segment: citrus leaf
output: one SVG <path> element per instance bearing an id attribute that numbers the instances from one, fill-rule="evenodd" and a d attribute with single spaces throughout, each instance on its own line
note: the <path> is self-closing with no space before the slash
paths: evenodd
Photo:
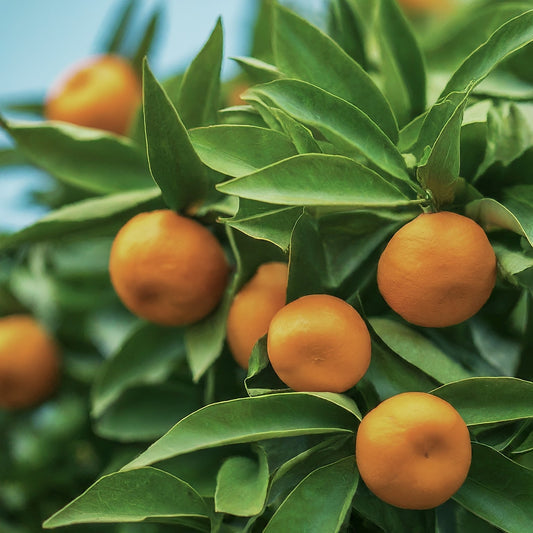
<path id="1" fill-rule="evenodd" d="M 260 60 L 253 57 L 232 57 L 231 59 L 235 61 L 246 73 L 249 78 L 256 83 L 266 83 L 282 77 L 283 75 L 275 66 Z"/>
<path id="2" fill-rule="evenodd" d="M 187 518 L 205 518 L 207 523 L 208 510 L 203 500 L 190 485 L 167 473 L 154 468 L 144 468 L 133 471 L 109 474 L 101 478 L 82 494 L 44 522 L 43 527 L 52 528 L 75 524 L 90 523 L 141 522 L 148 520 L 187 524 Z"/>
<path id="3" fill-rule="evenodd" d="M 162 190 L 163 198 L 170 208 L 178 211 L 203 197 L 207 189 L 207 174 L 205 168 L 193 147 L 184 125 L 165 92 L 153 75 L 145 61 L 143 76 L 143 106 L 147 149 L 150 171 L 154 179 Z"/>
<path id="4" fill-rule="evenodd" d="M 274 52 L 277 66 L 287 76 L 307 82 L 351 103 L 371 119 L 395 143 L 398 138 L 398 128 L 389 104 L 372 79 L 335 41 L 311 24 L 287 9 L 278 5 L 275 12 Z M 328 65 L 327 75 L 324 74 L 324 65 Z"/>
<path id="5" fill-rule="evenodd" d="M 218 125 L 190 130 L 189 134 L 194 147 L 204 164 L 217 171 L 233 177 L 239 177 L 250 173 L 283 159 L 296 155 L 297 151 L 290 139 L 286 135 L 270 129 L 244 125 Z"/>
<path id="6" fill-rule="evenodd" d="M 182 334 L 178 329 L 163 327 L 147 323 L 141 323 L 128 336 L 120 347 L 100 368 L 92 389 L 92 416 L 97 417 L 125 390 L 134 385 L 159 383 L 168 377 L 178 360 L 184 357 L 184 350 Z M 149 352 L 150 356 L 145 355 Z"/>
<path id="7" fill-rule="evenodd" d="M 208 405 L 183 419 L 139 456 L 123 468 L 128 470 L 194 451 L 229 444 L 252 442 L 264 439 L 279 438 L 300 435 L 339 433 L 350 433 L 354 431 L 357 418 L 343 406 L 338 405 L 335 400 L 338 395 L 321 395 L 305 393 L 280 393 L 268 395 L 236 399 Z"/>
<path id="8" fill-rule="evenodd" d="M 508 533 L 522 533 L 528 530 L 533 522 L 533 470 L 522 467 L 488 446 L 473 443 L 472 448 L 472 462 L 466 482 L 452 498 L 471 512 Z"/>
<path id="9" fill-rule="evenodd" d="M 364 38 L 361 27 L 362 23 L 360 19 L 361 16 L 351 3 L 347 0 L 334 0 L 330 3 L 329 10 L 329 33 L 338 44 L 342 47 L 344 51 L 366 70 L 367 64 L 365 51 Z"/>
<path id="10" fill-rule="evenodd" d="M 533 41 L 533 10 L 529 10 L 505 23 L 496 30 L 485 43 L 472 52 L 457 69 L 441 93 L 441 98 L 453 92 L 464 91 L 468 88 L 472 88 L 479 83 L 496 67 L 509 56 Z"/>
<path id="11" fill-rule="evenodd" d="M 0 167 L 29 165 L 29 161 L 18 151 L 14 149 L 10 148 L 0 149 Z"/>
<path id="12" fill-rule="evenodd" d="M 129 191 L 153 186 L 147 166 L 145 157 L 138 146 L 125 137 L 120 137 L 97 129 L 87 128 L 59 122 L 29 122 L 0 119 L 0 126 L 4 127 L 15 141 L 22 155 L 28 158 L 32 163 L 53 175 L 60 180 L 85 190 L 97 193 L 111 193 Z"/>
<path id="13" fill-rule="evenodd" d="M 453 361 L 432 342 L 414 330 L 399 322 L 391 319 L 377 317 L 367 319 L 377 334 L 395 353 L 441 383 L 445 383 L 471 377 L 469 373 L 457 363 Z"/>
<path id="14" fill-rule="evenodd" d="M 224 462 L 217 475 L 217 485 L 214 497 L 216 511 L 231 514 L 237 516 L 251 516 L 260 514 L 263 509 L 266 499 L 269 480 L 269 475 L 267 459 L 264 451 L 258 448 L 257 460 L 243 456 L 230 457 Z"/>
<path id="15" fill-rule="evenodd" d="M 426 102 L 426 83 L 425 68 L 423 58 L 413 33 L 396 1 L 392 0 L 380 0 L 377 15 L 375 31 L 383 65 L 381 74 L 384 79 L 384 91 L 396 115 L 401 127 L 425 110 Z"/>
<path id="16" fill-rule="evenodd" d="M 136 49 L 131 55 L 131 61 L 134 68 L 140 73 L 143 71 L 143 61 L 145 57 L 149 55 L 153 47 L 154 41 L 157 35 L 158 28 L 161 20 L 161 11 L 156 11 L 151 15 L 150 19 L 144 29 L 142 36 L 139 40 L 139 43 Z"/>
<path id="17" fill-rule="evenodd" d="M 119 54 L 124 51 L 124 44 L 126 36 L 131 25 L 134 9 L 137 4 L 136 0 L 125 0 L 116 15 L 115 20 L 108 32 L 109 34 L 102 41 L 102 43 L 99 47 L 103 53 L 115 54 Z"/>
<path id="18" fill-rule="evenodd" d="M 449 402 L 460 414 L 467 425 L 476 425 L 510 421 L 528 418 L 533 418 L 533 383 L 515 378 L 507 377 L 479 377 L 462 380 L 444 385 L 431 392 Z"/>
<path id="19" fill-rule="evenodd" d="M 85 200 L 68 205 L 50 213 L 34 224 L 4 238 L 0 243 L 0 249 L 9 249 L 27 243 L 60 239 L 76 234 L 100 232 L 106 234 L 114 234 L 130 218 L 139 212 L 162 207 L 161 194 L 159 189 L 149 189 L 109 195 L 104 197 Z"/>
<path id="20" fill-rule="evenodd" d="M 352 500 L 358 485 L 359 477 L 355 464 L 355 458 L 350 456 L 329 465 L 316 469 L 298 484 L 276 511 L 264 530 L 265 533 L 271 533 L 281 531 L 288 533 L 299 533 L 303 531 L 311 533 L 337 533 L 340 529 L 346 516 L 350 509 Z M 316 505 L 319 500 L 322 505 Z M 328 490 L 324 490 L 326 486 Z"/>
<path id="21" fill-rule="evenodd" d="M 281 161 L 243 177 L 233 179 L 217 185 L 217 189 L 225 193 L 269 203 L 284 205 L 307 205 L 365 207 L 405 206 L 413 203 L 400 190 L 373 171 L 346 157 L 322 154 L 302 154 Z"/>
<path id="22" fill-rule="evenodd" d="M 267 84 L 253 87 L 244 94 L 244 100 L 264 99 L 269 104 L 275 105 L 300 122 L 317 129 L 332 143 L 359 152 L 378 167 L 400 180 L 410 182 L 404 161 L 399 152 L 392 142 L 368 115 L 348 102 L 309 83 L 296 80 L 278 80 Z"/>
<path id="23" fill-rule="evenodd" d="M 312 132 L 302 124 L 294 119 L 286 113 L 279 109 L 274 108 L 270 108 L 270 110 L 280 125 L 285 134 L 288 135 L 296 148 L 298 153 L 322 153 L 323 151 L 318 143 L 314 138 Z"/>
<path id="24" fill-rule="evenodd" d="M 219 101 L 220 74 L 222 61 L 223 35 L 221 20 L 219 18 L 212 33 L 202 49 L 194 59 L 186 70 L 181 83 L 177 103 L 177 109 L 183 122 L 188 129 L 195 127 L 208 125 L 215 122 Z"/>

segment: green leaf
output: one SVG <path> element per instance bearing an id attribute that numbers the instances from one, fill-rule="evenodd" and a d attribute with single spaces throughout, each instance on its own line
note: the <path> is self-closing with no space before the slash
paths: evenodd
<path id="1" fill-rule="evenodd" d="M 192 143 L 201 160 L 208 166 L 221 173 L 234 177 L 239 177 L 297 154 L 296 150 L 290 139 L 286 135 L 270 129 L 243 125 L 218 125 L 194 129 L 189 132 Z"/>
<path id="2" fill-rule="evenodd" d="M 94 430 L 99 436 L 121 442 L 128 442 L 151 441 L 162 436 L 179 420 L 197 409 L 201 406 L 200 391 L 191 384 L 181 383 L 159 383 L 155 385 L 145 385 L 128 388 L 115 400 L 106 409 L 94 422 Z"/>
<path id="3" fill-rule="evenodd" d="M 499 243 L 494 243 L 493 247 L 497 257 L 499 273 L 508 281 L 516 286 L 520 286 L 533 289 L 533 257 L 527 255 L 520 249 L 513 249 Z"/>
<path id="4" fill-rule="evenodd" d="M 134 385 L 159 383 L 168 377 L 178 360 L 184 357 L 183 340 L 181 332 L 175 328 L 168 328 L 146 323 L 142 323 L 137 326 L 120 347 L 101 367 L 92 389 L 92 415 L 97 418 L 125 390 Z"/>
<path id="5" fill-rule="evenodd" d="M 311 533 L 338 533 L 351 506 L 351 502 L 357 488 L 359 477 L 355 464 L 354 455 L 328 465 L 320 468 L 312 472 L 301 482 L 294 489 L 278 509 L 269 522 L 264 530 L 265 533 L 271 533 L 281 531 L 288 533 L 299 533 L 303 531 Z"/>
<path id="6" fill-rule="evenodd" d="M 307 205 L 365 207 L 395 207 L 408 205 L 412 203 L 400 190 L 373 171 L 346 157 L 322 154 L 303 154 L 289 158 L 240 178 L 236 178 L 218 185 L 218 190 L 245 198 L 282 205 Z"/>
<path id="7" fill-rule="evenodd" d="M 203 500 L 190 485 L 167 473 L 154 468 L 143 468 L 134 471 L 113 473 L 101 478 L 82 494 L 44 522 L 43 526 L 47 529 L 75 524 L 88 523 L 138 522 L 149 520 L 187 524 L 187 518 L 207 518 L 208 510 Z"/>
<path id="8" fill-rule="evenodd" d="M 392 0 L 380 0 L 375 28 L 382 64 L 383 89 L 398 119 L 398 123 L 402 126 L 424 111 L 426 106 L 426 81 L 424 61 L 413 32 L 410 27 L 396 1 Z"/>
<path id="9" fill-rule="evenodd" d="M 275 13 L 274 49 L 277 67 L 287 76 L 307 82 L 351 103 L 371 119 L 395 143 L 398 137 L 398 128 L 390 106 L 370 76 L 333 40 L 317 28 L 287 9 L 277 5 Z M 327 72 L 323 69 L 327 64 Z"/>
<path id="10" fill-rule="evenodd" d="M 50 213 L 34 224 L 11 235 L 0 241 L 0 250 L 13 248 L 26 243 L 61 239 L 84 232 L 89 233 L 99 232 L 112 235 L 128 220 L 137 213 L 162 207 L 161 197 L 159 189 L 149 189 L 140 191 L 133 191 L 125 193 L 109 195 L 105 197 L 85 200 L 68 205 Z"/>
<path id="11" fill-rule="evenodd" d="M 161 18 L 161 11 L 157 11 L 153 13 L 144 29 L 142 36 L 140 39 L 136 49 L 131 55 L 131 61 L 134 68 L 140 73 L 143 71 L 143 61 L 145 57 L 149 55 L 154 43 L 157 33 Z"/>
<path id="12" fill-rule="evenodd" d="M 254 87 L 245 93 L 244 100 L 263 99 L 283 110 L 295 119 L 309 126 L 317 129 L 333 144 L 353 150 L 360 153 L 378 167 L 400 180 L 410 182 L 403 158 L 392 142 L 368 115 L 348 102 L 311 84 L 296 80 L 278 80 L 267 84 Z"/>
<path id="13" fill-rule="evenodd" d="M 480 444 L 472 444 L 472 462 L 467 480 L 452 498 L 471 512 L 506 532 L 511 533 L 522 533 L 528 530 L 533 522 L 533 470 L 522 467 L 491 448 Z"/>
<path id="14" fill-rule="evenodd" d="M 423 187 L 430 190 L 433 201 L 437 207 L 441 205 L 453 202 L 459 177 L 460 165 L 460 139 L 463 114 L 468 98 L 465 94 L 463 101 L 459 103 L 453 113 L 440 132 L 424 164 L 417 169 L 417 176 Z"/>
<path id="15" fill-rule="evenodd" d="M 274 108 L 270 108 L 270 110 L 280 125 L 282 129 L 289 137 L 295 146 L 298 153 L 322 153 L 323 151 L 310 130 L 302 124 L 291 117 L 291 116 L 279 109 Z"/>
<path id="16" fill-rule="evenodd" d="M 252 442 L 264 439 L 278 438 L 301 435 L 336 433 L 351 433 L 355 430 L 356 419 L 350 411 L 336 403 L 338 395 L 299 393 L 281 393 L 268 395 L 230 400 L 209 405 L 193 413 L 179 422 L 167 433 L 123 469 L 128 470 L 194 451 L 229 444 Z"/>
<path id="17" fill-rule="evenodd" d="M 151 187 L 153 183 L 147 168 L 145 157 L 136 145 L 126 138 L 91 128 L 86 128 L 58 122 L 40 122 L 6 121 L 0 118 L 0 126 L 4 127 L 16 142 L 20 152 L 36 165 L 62 181 L 88 191 L 99 193 L 107 193 L 122 192 Z"/>
<path id="18" fill-rule="evenodd" d="M 0 150 L 0 167 L 15 166 L 20 166 L 29 164 L 28 160 L 18 151 L 12 148 L 5 148 Z"/>
<path id="19" fill-rule="evenodd" d="M 164 90 L 152 74 L 146 62 L 143 74 L 143 104 L 147 149 L 150 171 L 154 179 L 161 189 L 163 194 L 163 198 L 169 207 L 177 211 L 181 210 L 204 196 L 207 188 L 207 175 L 206 170 L 195 151 L 192 145 L 186 129 Z"/>
<path id="20" fill-rule="evenodd" d="M 180 88 L 177 109 L 183 122 L 188 129 L 195 127 L 208 125 L 215 122 L 219 101 L 220 73 L 222 60 L 223 34 L 221 20 L 219 19 L 207 42 L 186 70 Z"/>
<path id="21" fill-rule="evenodd" d="M 401 357 L 441 383 L 445 383 L 471 377 L 469 373 L 457 363 L 453 361 L 434 344 L 428 339 L 406 325 L 392 319 L 375 317 L 368 320 L 375 332 L 391 349 Z"/>
<path id="22" fill-rule="evenodd" d="M 510 421 L 528 418 L 533 418 L 533 383 L 515 378 L 507 377 L 480 377 L 462 380 L 442 386 L 431 392 L 451 403 L 460 414 L 467 425 L 476 425 Z"/>
<path id="23" fill-rule="evenodd" d="M 360 19 L 361 16 L 348 0 L 334 0 L 330 3 L 329 10 L 329 33 L 338 44 L 342 47 L 344 51 L 366 70 L 367 63 L 365 51 L 364 38 L 361 27 L 362 23 Z"/>
<path id="24" fill-rule="evenodd" d="M 251 516 L 261 514 L 266 500 L 269 478 L 268 465 L 264 451 L 257 449 L 257 460 L 243 456 L 230 457 L 224 462 L 217 475 L 217 485 L 215 495 L 215 511 L 239 516 Z"/>
<path id="25" fill-rule="evenodd" d="M 256 83 L 266 83 L 282 77 L 283 75 L 275 66 L 260 60 L 254 57 L 232 57 L 233 61 L 237 62 L 251 80 Z"/>
<path id="26" fill-rule="evenodd" d="M 256 111 L 251 105 L 243 105 L 241 106 L 235 106 L 223 109 L 218 112 L 219 122 L 226 125 L 246 125 L 260 127 L 264 128 L 267 127 L 267 123 L 263 119 L 258 111 Z"/>
<path id="27" fill-rule="evenodd" d="M 115 54 L 119 54 L 124 51 L 124 44 L 126 36 L 131 25 L 134 9 L 137 4 L 136 0 L 125 0 L 117 14 L 114 23 L 110 29 L 109 33 L 100 46 L 103 53 Z"/>
<path id="28" fill-rule="evenodd" d="M 453 92 L 464 91 L 468 88 L 472 88 L 483 80 L 491 71 L 512 54 L 533 41 L 533 10 L 529 10 L 504 24 L 494 32 L 486 42 L 471 53 L 454 73 L 441 94 L 441 98 Z"/>

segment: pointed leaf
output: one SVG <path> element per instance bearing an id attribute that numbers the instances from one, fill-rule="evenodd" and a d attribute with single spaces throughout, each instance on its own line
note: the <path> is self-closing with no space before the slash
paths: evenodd
<path id="1" fill-rule="evenodd" d="M 206 165 L 221 173 L 234 177 L 242 176 L 281 160 L 296 155 L 297 151 L 289 138 L 285 135 L 270 129 L 241 125 L 218 125 L 202 128 L 196 128 L 189 132 L 192 143 L 199 156 Z"/>
<path id="2" fill-rule="evenodd" d="M 322 154 L 302 154 L 284 160 L 248 175 L 219 184 L 217 188 L 222 192 L 264 202 L 285 205 L 329 205 L 359 207 L 378 206 L 394 206 L 409 205 L 409 200 L 399 189 L 371 170 L 346 157 Z"/>
<path id="3" fill-rule="evenodd" d="M 162 191 L 164 200 L 170 208 L 178 211 L 202 198 L 206 192 L 207 186 L 207 175 L 206 170 L 195 151 L 185 128 L 180 118 L 161 85 L 157 82 L 146 62 L 143 74 L 143 106 L 147 149 L 150 171 L 154 179 Z"/>
<path id="4" fill-rule="evenodd" d="M 154 468 L 144 468 L 133 471 L 113 473 L 101 478 L 81 495 L 44 522 L 44 528 L 52 528 L 75 524 L 90 523 L 139 522 L 149 520 L 164 521 L 187 524 L 186 518 L 208 517 L 208 510 L 203 500 L 188 484 L 165 472 Z"/>
<path id="5" fill-rule="evenodd" d="M 106 39 L 105 37 L 100 47 L 102 49 L 103 53 L 116 54 L 124 51 L 124 43 L 127 32 L 130 27 L 134 10 L 137 4 L 136 0 L 125 0 L 122 7 L 118 12 L 114 24 L 110 30 Z"/>
<path id="6" fill-rule="evenodd" d="M 223 37 L 222 25 L 219 18 L 210 37 L 204 46 L 186 70 L 180 88 L 177 108 L 183 122 L 188 129 L 195 127 L 208 125 L 214 123 L 219 103 L 220 74 L 222 59 Z"/>
<path id="7" fill-rule="evenodd" d="M 193 413 L 179 422 L 166 434 L 123 469 L 128 470 L 194 451 L 229 444 L 252 442 L 264 439 L 279 438 L 298 435 L 333 433 L 350 433 L 354 431 L 356 420 L 355 415 L 335 402 L 338 395 L 299 393 L 282 393 L 248 398 L 241 398 L 209 405 Z"/>
<path id="8" fill-rule="evenodd" d="M 16 142 L 20 152 L 36 165 L 64 182 L 95 193 L 109 193 L 129 191 L 154 186 L 147 168 L 145 156 L 135 144 L 125 137 L 120 137 L 98 130 L 57 122 L 40 122 L 6 121 L 0 118 L 0 126 L 4 127 Z"/>
<path id="9" fill-rule="evenodd" d="M 265 533 L 274 533 L 280 531 L 287 533 L 299 533 L 303 531 L 310 533 L 337 533 L 340 529 L 347 514 L 350 509 L 352 500 L 358 485 L 359 477 L 355 464 L 355 458 L 351 456 L 334 463 L 317 469 L 312 472 L 292 491 L 273 516 L 264 530 Z"/>
<path id="10" fill-rule="evenodd" d="M 275 13 L 274 51 L 278 68 L 287 76 L 307 82 L 351 103 L 369 117 L 395 143 L 398 137 L 397 125 L 388 103 L 369 75 L 334 41 L 320 30 L 292 12 L 285 8 L 278 6 Z M 323 69 L 327 64 L 327 71 Z"/>
<path id="11" fill-rule="evenodd" d="M 372 120 L 361 110 L 346 101 L 311 84 L 296 80 L 279 80 L 263 85 L 254 87 L 244 94 L 244 99 L 265 99 L 267 103 L 275 105 L 297 120 L 307 125 L 318 129 L 329 141 L 342 147 L 346 147 L 359 152 L 377 166 L 400 180 L 409 181 L 404 161 L 394 144 Z"/>
<path id="12" fill-rule="evenodd" d="M 153 47 L 154 41 L 156 37 L 161 18 L 161 11 L 157 11 L 152 14 L 148 23 L 145 28 L 136 50 L 131 54 L 132 64 L 137 71 L 141 73 L 143 69 L 143 61 L 145 57 L 149 55 Z"/>

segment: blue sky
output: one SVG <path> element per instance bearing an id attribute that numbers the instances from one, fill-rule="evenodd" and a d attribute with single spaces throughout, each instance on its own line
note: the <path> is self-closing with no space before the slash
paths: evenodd
<path id="1" fill-rule="evenodd" d="M 60 73 L 75 62 L 98 51 L 98 45 L 122 0 L 0 0 L 0 103 L 34 97 L 41 98 Z M 163 26 L 151 65 L 156 75 L 162 77 L 183 69 L 198 52 L 214 27 L 218 16 L 222 17 L 225 41 L 225 57 L 248 54 L 250 35 L 256 7 L 256 0 L 143 0 L 139 3 L 138 18 L 142 18 L 158 6 L 163 6 L 165 13 Z M 32 222 L 42 214 L 42 210 L 29 207 L 29 192 L 48 186 L 46 178 L 40 172 L 29 169 L 0 169 L 0 230 L 15 230 Z M 223 68 L 223 76 L 227 78 L 237 71 L 231 60 L 226 59 Z M 0 147 L 5 146 L 9 139 L 0 131 Z"/>

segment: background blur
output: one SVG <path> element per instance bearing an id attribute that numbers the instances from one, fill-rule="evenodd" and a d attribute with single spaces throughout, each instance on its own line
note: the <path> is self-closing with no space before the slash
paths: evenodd
<path id="1" fill-rule="evenodd" d="M 4 106 L 12 102 L 39 101 L 45 97 L 47 89 L 64 70 L 81 59 L 95 53 L 123 4 L 123 0 L 93 0 L 87 1 L 57 0 L 0 0 L 0 109 L 5 112 Z M 164 77 L 184 69 L 201 48 L 212 30 L 218 16 L 222 16 L 225 44 L 225 60 L 223 66 L 223 79 L 229 79 L 239 71 L 229 57 L 249 54 L 251 33 L 258 4 L 257 0 L 197 0 L 193 2 L 182 0 L 142 0 L 138 6 L 138 18 L 150 13 L 158 6 L 163 8 L 165 14 L 150 64 L 157 77 Z M 13 231 L 29 224 L 44 214 L 42 208 L 30 203 L 32 191 L 47 189 L 48 182 L 44 174 L 34 168 L 0 168 L 0 232 Z M 322 0 L 306 0 L 283 3 L 305 5 L 305 9 L 320 25 Z M 8 145 L 8 138 L 0 129 L 0 149 Z"/>

